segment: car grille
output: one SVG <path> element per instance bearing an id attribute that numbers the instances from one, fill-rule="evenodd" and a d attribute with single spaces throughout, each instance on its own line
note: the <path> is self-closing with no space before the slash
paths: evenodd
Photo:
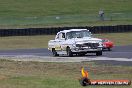
<path id="1" fill-rule="evenodd" d="M 86 43 L 82 44 L 77 44 L 76 47 L 81 47 L 79 48 L 84 47 L 97 48 L 99 45 L 99 43 Z"/>

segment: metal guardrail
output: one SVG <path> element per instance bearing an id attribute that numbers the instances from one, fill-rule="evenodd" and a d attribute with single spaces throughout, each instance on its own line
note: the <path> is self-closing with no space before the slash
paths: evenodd
<path id="1" fill-rule="evenodd" d="M 52 35 L 57 33 L 58 31 L 72 29 L 87 29 L 94 34 L 103 33 L 117 33 L 128 32 L 132 32 L 132 25 L 119 25 L 115 26 L 97 26 L 89 27 L 91 26 L 77 27 L 62 27 L 48 28 L 33 28 L 19 29 L 0 29 L 0 35 L 1 37 L 8 36 L 23 36 L 38 35 Z"/>

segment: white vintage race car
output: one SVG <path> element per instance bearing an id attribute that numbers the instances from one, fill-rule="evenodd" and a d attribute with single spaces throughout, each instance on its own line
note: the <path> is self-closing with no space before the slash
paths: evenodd
<path id="1" fill-rule="evenodd" d="M 88 31 L 90 30 L 84 29 L 69 29 L 71 30 L 66 30 L 58 32 L 55 38 L 55 40 L 50 40 L 48 43 L 48 48 L 53 54 L 53 56 L 59 56 L 61 54 L 65 54 L 69 56 L 73 56 L 73 54 L 80 55 L 84 55 L 88 53 L 96 53 L 97 57 L 98 56 L 102 55 L 102 46 L 103 48 L 102 44 L 101 39 L 91 37 L 91 32 Z"/>

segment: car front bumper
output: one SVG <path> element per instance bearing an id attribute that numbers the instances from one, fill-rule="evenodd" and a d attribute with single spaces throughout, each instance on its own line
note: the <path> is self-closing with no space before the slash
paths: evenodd
<path id="1" fill-rule="evenodd" d="M 102 51 L 102 47 L 97 47 L 99 48 L 74 48 L 70 50 L 73 52 L 91 52 Z"/>

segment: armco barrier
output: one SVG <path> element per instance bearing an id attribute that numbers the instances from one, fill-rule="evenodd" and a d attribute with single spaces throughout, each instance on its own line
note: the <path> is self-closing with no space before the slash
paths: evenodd
<path id="1" fill-rule="evenodd" d="M 116 26 L 97 26 L 89 27 L 91 26 L 79 27 L 63 27 L 49 28 L 33 28 L 19 29 L 0 29 L 0 34 L 1 38 L 3 36 L 25 36 L 29 35 L 27 36 L 32 35 L 49 35 L 56 34 L 58 31 L 72 29 L 87 29 L 91 32 L 95 34 L 96 33 L 115 33 L 128 32 L 132 32 L 132 25 L 118 25 Z"/>

